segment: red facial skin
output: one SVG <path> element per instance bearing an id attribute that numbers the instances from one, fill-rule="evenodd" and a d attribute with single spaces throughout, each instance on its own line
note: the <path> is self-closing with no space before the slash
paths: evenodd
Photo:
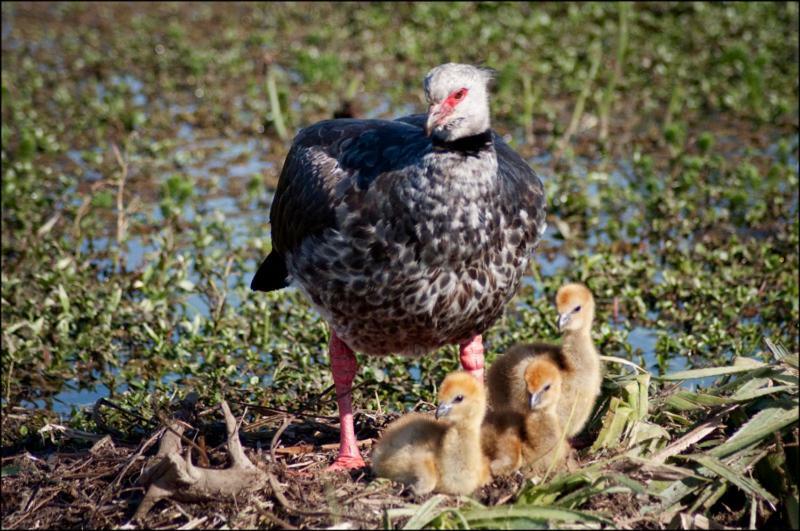
<path id="1" fill-rule="evenodd" d="M 436 120 L 433 125 L 435 127 L 443 123 L 446 118 L 452 113 L 455 108 L 466 96 L 468 92 L 468 88 L 461 88 L 448 95 L 448 97 L 437 106 L 432 104 L 429 108 L 429 116 L 431 112 L 436 113 Z"/>

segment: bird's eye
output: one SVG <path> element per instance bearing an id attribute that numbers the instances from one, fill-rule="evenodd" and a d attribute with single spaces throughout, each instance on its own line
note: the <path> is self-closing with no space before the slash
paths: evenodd
<path id="1" fill-rule="evenodd" d="M 457 395 L 453 400 L 454 403 L 459 403 L 463 401 L 464 397 L 463 395 Z"/>
<path id="2" fill-rule="evenodd" d="M 455 92 L 453 96 L 456 101 L 460 100 L 464 98 L 467 92 L 467 90 L 463 88 Z"/>
<path id="3" fill-rule="evenodd" d="M 544 391 L 548 391 L 551 387 L 550 383 L 549 385 L 548 383 L 543 389 Z"/>
<path id="4" fill-rule="evenodd" d="M 574 308 L 573 312 L 577 313 L 578 312 L 581 310 L 581 306 L 579 305 Z"/>

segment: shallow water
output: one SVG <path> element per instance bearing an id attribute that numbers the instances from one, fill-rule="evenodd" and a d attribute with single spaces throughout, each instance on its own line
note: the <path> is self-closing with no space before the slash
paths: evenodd
<path id="1" fill-rule="evenodd" d="M 198 113 L 198 104 L 192 102 L 166 103 L 158 97 L 149 99 L 144 83 L 132 74 L 111 74 L 104 83 L 87 77 L 84 86 L 99 103 L 120 96 L 147 116 L 148 112 L 167 113 L 175 122 L 175 145 L 161 158 L 176 161 L 179 170 L 192 179 L 195 197 L 182 208 L 182 219 L 189 222 L 201 219 L 204 224 L 221 223 L 231 231 L 230 242 L 211 242 L 210 251 L 247 247 L 253 239 L 266 237 L 269 209 L 257 200 L 243 197 L 248 181 L 262 180 L 267 173 L 274 177 L 279 169 L 267 156 L 273 147 L 265 137 L 252 138 L 207 137 L 188 120 Z M 588 199 L 597 198 L 601 190 L 609 186 L 637 188 L 640 180 L 632 160 L 616 160 L 611 164 L 600 159 L 576 157 L 567 171 L 585 187 Z M 684 356 L 672 356 L 663 367 L 655 355 L 659 338 L 673 331 L 656 329 L 657 314 L 652 311 L 645 322 L 608 323 L 623 332 L 634 353 L 634 359 L 655 373 L 680 370 L 690 367 L 690 360 Z M 556 224 L 551 222 L 534 257 L 539 275 L 546 278 L 565 272 L 575 265 Z M 127 272 L 141 271 L 158 256 L 159 248 L 151 234 L 131 234 L 125 242 L 124 262 Z M 53 398 L 52 407 L 59 412 L 67 412 L 72 406 L 91 404 L 99 397 L 108 395 L 110 390 L 102 384 L 81 388 L 82 383 L 70 381 Z M 359 103 L 366 118 L 386 118 L 411 114 L 422 110 L 408 103 L 398 104 L 389 97 L 364 96 Z M 591 253 L 596 246 L 612 243 L 605 226 L 611 221 L 611 212 L 597 207 L 598 223 L 583 235 L 581 253 Z M 85 158 L 101 156 L 101 147 L 84 151 L 72 149 L 66 152 L 67 158 L 81 173 L 85 182 L 96 182 L 104 178 Z M 232 287 L 248 283 L 258 265 L 257 261 L 247 261 L 246 269 L 234 268 L 225 282 L 229 290 L 227 305 L 234 307 L 242 303 Z M 206 299 L 195 292 L 186 297 L 186 305 L 175 309 L 189 322 L 197 316 L 207 319 L 211 313 Z M 798 135 L 794 135 L 786 147 L 777 139 L 762 153 L 774 159 L 786 157 L 788 163 L 797 168 Z M 553 156 L 550 152 L 528 159 L 531 166 L 539 173 L 547 190 Z M 81 252 L 109 250 L 117 244 L 113 238 L 99 237 L 82 241 Z M 716 142 L 734 155 L 740 155 L 749 148 L 735 136 L 718 135 Z M 3 45 L 14 49 L 22 43 L 17 38 L 9 37 L 14 23 L 13 16 L 4 16 L 2 24 Z M 638 213 L 639 205 L 627 204 L 612 215 L 623 227 Z M 155 200 L 144 215 L 158 224 L 165 222 L 159 203 Z M 524 277 L 522 289 L 532 289 L 535 298 L 543 297 L 541 288 L 532 277 Z M 244 96 L 235 96 L 235 113 L 250 117 L 254 112 L 245 108 Z M 95 259 L 101 276 L 114 266 L 110 258 Z M 156 184 L 162 183 L 177 170 L 171 168 L 155 175 Z M 44 38 L 39 42 L 29 44 L 49 49 L 56 56 L 52 39 Z M 684 238 L 674 238 L 678 249 L 688 251 L 692 242 Z M 514 134 L 505 135 L 508 142 L 520 142 L 524 134 L 518 127 Z M 196 286 L 203 280 L 192 267 L 187 279 Z M 686 387 L 710 385 L 715 379 L 685 382 Z M 656 268 L 651 279 L 656 284 L 664 281 L 664 273 Z M 288 77 L 298 83 L 302 81 L 300 73 L 286 68 Z M 415 380 L 421 379 L 420 368 L 413 364 L 409 370 Z M 289 107 L 299 113 L 300 102 L 292 98 Z M 70 193 L 66 196 L 80 203 L 81 195 Z M 799 200 L 795 196 L 792 208 L 797 213 Z M 170 374 L 162 379 L 168 382 L 178 376 Z M 527 304 L 518 296 L 516 304 Z M 120 392 L 128 387 L 120 386 L 115 392 Z M 657 253 L 651 245 L 647 252 Z"/>
<path id="2" fill-rule="evenodd" d="M 213 192 L 205 192 L 202 185 L 195 186 L 195 193 L 201 196 L 183 208 L 183 219 L 191 221 L 202 215 L 203 223 L 222 222 L 231 230 L 231 242 L 234 247 L 247 246 L 250 239 L 268 228 L 268 210 L 256 200 L 247 200 L 231 193 L 252 178 L 261 179 L 266 173 L 275 171 L 274 164 L 265 157 L 269 149 L 269 142 L 250 139 L 242 141 L 226 138 L 199 138 L 191 124 L 181 123 L 178 129 L 179 143 L 170 156 L 186 162 L 184 170 L 197 183 L 214 182 Z M 667 360 L 664 368 L 655 357 L 658 337 L 671 332 L 633 322 L 625 339 L 634 351 L 633 361 L 640 362 L 653 373 L 672 372 L 690 368 L 690 360 L 683 356 L 675 356 Z M 25 402 L 28 406 L 52 408 L 55 412 L 68 414 L 73 407 L 91 406 L 98 398 L 109 396 L 110 390 L 105 384 L 71 381 L 64 383 L 64 388 L 49 398 Z M 594 171 L 597 162 L 578 158 L 569 170 L 586 181 L 590 194 L 597 194 L 598 187 L 610 184 L 628 186 L 634 184 L 636 177 L 631 164 L 623 160 L 617 161 L 617 170 L 601 173 Z M 569 269 L 573 264 L 569 255 L 561 250 L 565 242 L 551 222 L 534 257 L 540 276 L 549 277 Z M 129 272 L 140 270 L 158 254 L 158 249 L 148 234 L 129 237 L 126 243 L 125 264 Z M 197 315 L 208 319 L 210 312 L 207 301 L 196 292 L 187 297 L 185 308 L 179 310 L 189 322 Z M 587 252 L 600 243 L 608 243 L 609 237 L 603 230 L 609 214 L 602 212 L 599 225 L 587 234 L 584 244 Z M 89 168 L 79 151 L 70 151 L 67 155 L 72 162 L 83 169 L 86 180 L 98 180 L 101 176 Z M 258 264 L 254 262 L 247 271 L 233 271 L 226 282 L 231 289 L 239 283 L 247 284 Z M 106 250 L 116 242 L 108 237 L 84 241 L 82 250 Z M 549 155 L 542 155 L 528 161 L 545 182 L 548 178 L 547 171 L 538 166 L 549 161 Z M 718 378 L 684 381 L 684 386 L 690 389 L 712 385 Z M 536 298 L 543 295 L 532 277 L 525 277 L 522 285 L 533 289 Z M 115 82 L 127 84 L 134 93 L 142 90 L 135 79 L 120 79 Z M 164 221 L 159 207 L 156 203 L 147 214 L 158 222 Z M 242 301 L 230 290 L 226 304 L 236 307 Z M 409 372 L 416 382 L 421 378 L 419 365 L 410 365 Z M 619 214 L 623 220 L 629 219 L 636 207 L 631 205 Z M 196 271 L 191 270 L 188 279 L 195 284 L 202 282 Z M 381 116 L 389 109 L 378 106 L 368 115 Z M 192 110 L 188 106 L 170 110 L 175 116 Z M 180 376 L 174 373 L 163 376 L 162 382 L 174 381 Z M 100 269 L 111 267 L 111 260 L 99 260 Z M 656 270 L 653 282 L 663 281 L 663 272 Z M 777 158 L 779 151 L 776 145 L 766 151 Z M 270 376 L 264 374 L 259 385 L 269 385 Z M 654 323 L 659 315 L 651 311 L 647 320 Z M 129 386 L 122 384 L 115 389 L 115 393 L 124 392 Z M 688 248 L 690 242 L 680 239 L 676 245 Z M 159 177 L 163 181 L 174 172 L 170 171 Z M 624 326 L 611 323 L 613 327 L 625 332 Z M 406 114 L 414 109 L 402 109 Z M 518 299 L 518 304 L 526 304 Z"/>
<path id="3" fill-rule="evenodd" d="M 64 383 L 61 391 L 50 397 L 31 400 L 21 400 L 20 405 L 25 407 L 51 410 L 59 414 L 68 415 L 75 409 L 91 408 L 98 399 L 113 396 L 109 388 L 103 384 L 95 384 L 87 387 L 85 382 L 72 380 Z M 116 390 L 118 394 L 128 390 L 127 384 L 122 384 Z"/>

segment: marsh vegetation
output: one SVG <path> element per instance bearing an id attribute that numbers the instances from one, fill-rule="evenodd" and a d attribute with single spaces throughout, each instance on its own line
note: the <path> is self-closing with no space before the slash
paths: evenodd
<path id="1" fill-rule="evenodd" d="M 148 526 L 327 526 L 349 522 L 373 527 L 590 526 L 800 526 L 798 515 L 798 359 L 800 316 L 798 281 L 798 14 L 797 3 L 521 4 L 29 4 L 5 2 L 2 16 L 2 527 L 119 527 L 131 517 L 143 491 L 135 486 L 156 431 L 189 392 L 199 393 L 195 459 L 222 466 L 225 429 L 217 404 L 225 398 L 242 421 L 241 436 L 250 457 L 274 475 L 269 486 L 245 499 L 191 506 L 161 501 L 144 521 Z M 493 125 L 540 173 L 548 197 L 548 226 L 523 287 L 485 338 L 488 362 L 518 341 L 558 340 L 552 297 L 565 281 L 585 282 L 597 296 L 596 345 L 608 359 L 602 399 L 584 434 L 580 468 L 536 484 L 514 477 L 498 481 L 470 498 L 415 496 L 366 472 L 348 477 L 313 477 L 334 454 L 337 437 L 325 324 L 298 292 L 250 293 L 249 281 L 270 245 L 268 214 L 272 191 L 295 130 L 336 113 L 345 104 L 363 117 L 390 118 L 425 110 L 420 80 L 430 67 L 450 60 L 490 65 L 498 70 L 492 103 Z M 430 409 L 439 381 L 459 364 L 454 347 L 420 360 L 361 358 L 355 385 L 357 435 L 368 441 L 401 411 Z"/>

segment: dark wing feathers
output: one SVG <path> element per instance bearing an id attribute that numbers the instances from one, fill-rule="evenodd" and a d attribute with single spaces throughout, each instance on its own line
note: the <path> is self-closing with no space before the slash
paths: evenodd
<path id="1" fill-rule="evenodd" d="M 323 121 L 301 131 L 298 135 L 284 165 L 270 214 L 274 249 L 282 253 L 294 248 L 304 239 L 336 225 L 335 209 L 342 196 L 353 187 L 366 189 L 378 175 L 399 170 L 415 158 L 427 143 L 423 133 L 419 129 L 395 122 L 379 120 L 338 119 Z"/>
<path id="2" fill-rule="evenodd" d="M 270 213 L 273 250 L 260 266 L 251 284 L 251 289 L 269 291 L 285 287 L 288 283 L 284 254 L 299 245 L 302 240 L 336 226 L 335 208 L 344 194 L 352 188 L 365 189 L 381 174 L 399 170 L 417 160 L 431 143 L 424 135 L 426 114 L 405 116 L 393 121 L 348 119 L 326 120 L 304 129 L 297 135 L 284 163 Z M 524 207 L 537 228 L 543 227 L 545 207 L 542 183 L 527 163 L 496 134 L 492 134 L 497 154 L 503 209 L 512 215 Z"/>
<path id="3" fill-rule="evenodd" d="M 418 114 L 410 115 L 398 118 L 393 121 L 409 124 L 419 128 L 424 129 L 426 125 L 427 118 L 427 114 L 421 113 L 423 114 Z"/>
<path id="4" fill-rule="evenodd" d="M 399 169 L 413 159 L 428 143 L 421 129 L 396 122 L 376 120 L 338 119 L 323 121 L 302 130 L 296 137 L 284 163 L 270 211 L 273 250 L 260 267 L 251 284 L 252 289 L 266 292 L 287 286 L 287 275 L 284 254 L 299 245 L 305 238 L 322 233 L 327 228 L 336 228 L 335 208 L 343 195 L 354 186 L 365 190 L 378 175 Z"/>

